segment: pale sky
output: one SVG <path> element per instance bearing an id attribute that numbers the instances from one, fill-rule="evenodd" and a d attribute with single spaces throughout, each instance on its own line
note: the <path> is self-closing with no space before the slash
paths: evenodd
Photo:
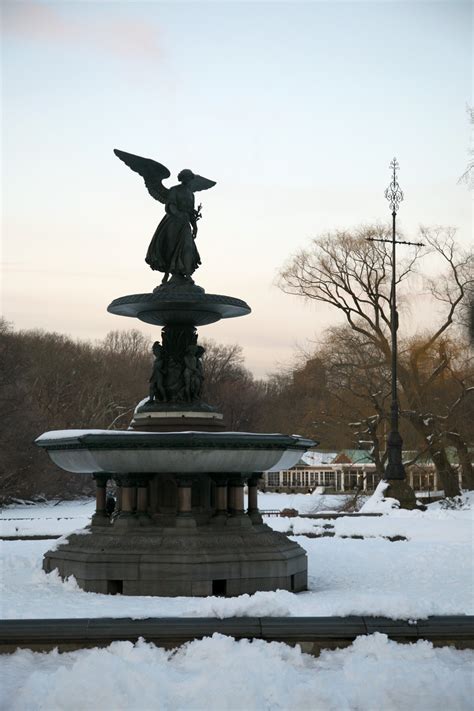
<path id="1" fill-rule="evenodd" d="M 150 197 L 142 181 L 112 154 L 114 147 L 158 160 L 170 169 L 174 185 L 177 172 L 185 167 L 218 182 L 214 189 L 197 195 L 204 208 L 197 241 L 203 264 L 193 277 L 207 291 L 245 299 L 252 308 L 252 315 L 200 328 L 200 337 L 243 346 L 247 366 L 259 377 L 290 359 L 296 345 L 317 337 L 335 314 L 281 293 L 274 285 L 278 271 L 287 258 L 321 232 L 390 218 L 384 190 L 390 180 L 388 164 L 395 154 L 401 165 L 399 179 L 406 196 L 398 214 L 406 236 L 415 236 L 417 225 L 455 225 L 465 246 L 472 240 L 471 194 L 457 181 L 467 162 L 469 127 L 465 106 L 472 103 L 472 6 L 470 2 L 297 2 L 63 2 L 53 3 L 2 2 L 2 203 L 2 314 L 18 328 L 41 328 L 97 340 L 113 329 L 138 328 L 152 338 L 159 337 L 159 329 L 105 312 L 109 302 L 122 295 L 151 291 L 162 278 L 143 262 L 148 245 L 164 208 Z"/>

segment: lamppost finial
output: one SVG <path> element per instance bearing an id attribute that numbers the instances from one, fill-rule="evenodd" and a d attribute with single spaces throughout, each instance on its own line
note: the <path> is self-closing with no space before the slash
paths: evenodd
<path id="1" fill-rule="evenodd" d="M 385 197 L 389 202 L 392 213 L 392 215 L 397 213 L 401 202 L 403 201 L 404 197 L 403 191 L 401 190 L 397 180 L 397 172 L 399 169 L 399 163 L 395 157 L 391 160 L 390 167 L 392 171 L 392 181 L 385 191 Z"/>

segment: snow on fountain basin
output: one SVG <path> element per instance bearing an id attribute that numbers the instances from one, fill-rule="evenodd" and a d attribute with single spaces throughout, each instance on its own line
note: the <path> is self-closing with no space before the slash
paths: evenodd
<path id="1" fill-rule="evenodd" d="M 86 474 L 103 472 L 112 474 L 155 473 L 219 473 L 272 471 L 290 468 L 300 459 L 302 453 L 315 444 L 310 440 L 294 435 L 229 432 L 148 432 L 101 430 L 59 430 L 45 433 L 36 439 L 36 444 L 47 451 L 52 460 L 61 468 L 69 472 Z"/>

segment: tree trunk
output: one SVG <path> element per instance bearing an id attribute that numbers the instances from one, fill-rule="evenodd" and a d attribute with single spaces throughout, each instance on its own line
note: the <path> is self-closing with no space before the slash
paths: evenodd
<path id="1" fill-rule="evenodd" d="M 445 449 L 439 445 L 439 434 L 435 430 L 435 426 L 434 417 L 432 422 L 426 423 L 422 415 L 412 410 L 404 413 L 408 418 L 415 430 L 424 438 L 444 491 L 446 497 L 451 497 L 460 495 L 460 489 L 456 470 L 449 464 Z"/>
<path id="2" fill-rule="evenodd" d="M 462 486 L 469 490 L 474 490 L 474 470 L 472 465 L 470 452 L 464 439 L 457 433 L 453 432 L 446 432 L 444 435 L 446 440 L 456 448 L 457 453 L 461 470 Z"/>
<path id="3" fill-rule="evenodd" d="M 438 448 L 434 446 L 429 450 L 434 464 L 441 482 L 446 497 L 452 497 L 460 495 L 461 493 L 459 486 L 457 473 L 454 468 L 450 465 L 444 448 Z"/>

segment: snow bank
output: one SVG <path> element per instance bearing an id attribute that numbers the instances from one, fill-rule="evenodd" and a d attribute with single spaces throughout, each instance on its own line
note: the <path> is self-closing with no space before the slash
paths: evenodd
<path id="1" fill-rule="evenodd" d="M 396 508 L 399 508 L 399 502 L 395 499 L 389 497 L 385 498 L 384 493 L 389 486 L 388 482 L 381 480 L 371 497 L 366 501 L 360 509 L 360 513 L 387 513 Z"/>
<path id="2" fill-rule="evenodd" d="M 474 651 L 434 647 L 426 641 L 403 645 L 395 643 L 382 634 L 377 633 L 368 637 L 359 637 L 346 649 L 323 652 L 319 658 L 314 658 L 282 643 L 233 639 L 219 634 L 191 642 L 172 652 L 164 650 L 146 642 L 115 642 L 105 649 L 82 650 L 61 654 L 54 652 L 43 654 L 22 650 L 0 659 L 4 682 L 0 706 L 11 711 L 77 711 L 93 709 L 140 711 L 158 708 L 162 711 L 243 709 L 250 711 L 289 709 L 336 711 L 343 709 L 437 711 L 470 709 L 472 700 Z"/>

